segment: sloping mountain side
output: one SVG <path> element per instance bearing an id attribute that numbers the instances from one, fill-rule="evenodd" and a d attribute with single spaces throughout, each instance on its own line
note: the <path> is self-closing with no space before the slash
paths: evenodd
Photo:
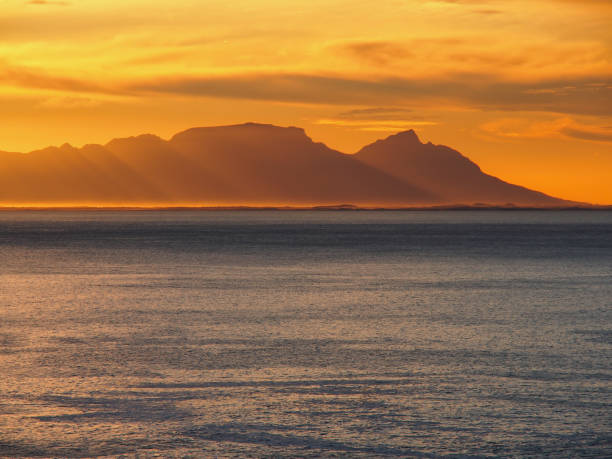
<path id="1" fill-rule="evenodd" d="M 479 166 L 457 151 L 445 146 L 421 142 L 414 131 L 410 130 L 390 136 L 383 140 L 379 140 L 361 149 L 354 157 L 362 162 L 418 187 L 422 187 L 433 193 L 446 203 L 511 203 L 517 205 L 550 206 L 558 205 L 560 200 L 539 192 L 505 182 L 495 177 L 482 172 Z"/>
<path id="2" fill-rule="evenodd" d="M 407 131 L 373 143 L 354 155 L 344 154 L 312 141 L 300 128 L 247 123 L 233 126 L 194 128 L 177 134 L 168 141 L 152 135 L 115 139 L 104 145 L 86 145 L 79 149 L 66 144 L 59 147 L 50 147 L 27 154 L 0 152 L 0 205 L 10 206 L 45 205 L 156 205 L 161 206 L 184 205 L 211 206 L 260 205 L 290 205 L 303 206 L 349 204 L 364 206 L 424 206 L 459 203 L 463 204 L 484 203 L 495 205 L 511 203 L 518 206 L 564 206 L 572 203 L 505 182 L 483 173 L 477 166 L 459 153 L 447 147 L 421 143 L 413 131 Z"/>

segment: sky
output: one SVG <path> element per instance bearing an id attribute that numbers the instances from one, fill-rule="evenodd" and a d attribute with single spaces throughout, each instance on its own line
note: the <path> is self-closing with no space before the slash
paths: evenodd
<path id="1" fill-rule="evenodd" d="M 414 129 L 424 141 L 452 146 L 479 164 L 486 173 L 566 199 L 612 205 L 612 0 L 376 0 L 215 1 L 105 0 L 0 0 L 0 150 L 25 152 L 50 145 L 104 143 L 115 137 L 153 133 L 165 138 L 190 127 L 254 122 L 303 127 L 312 138 L 349 154 L 375 140 L 406 129 Z"/>

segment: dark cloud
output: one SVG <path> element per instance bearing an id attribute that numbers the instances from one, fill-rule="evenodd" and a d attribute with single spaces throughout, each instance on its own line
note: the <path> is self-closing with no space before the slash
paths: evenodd
<path id="1" fill-rule="evenodd" d="M 459 52 L 453 52 L 448 55 L 449 60 L 453 62 L 492 66 L 502 66 L 506 67 L 523 65 L 529 61 L 525 56 L 505 55 L 501 55 L 497 53 Z"/>
<path id="2" fill-rule="evenodd" d="M 387 100 L 394 92 L 391 87 L 381 86 L 375 81 L 305 74 L 255 74 L 193 77 L 193 76 L 163 78 L 156 80 L 137 82 L 126 87 L 129 91 L 140 92 L 181 94 L 185 95 L 230 98 L 323 104 L 351 105 L 372 104 L 380 98 Z"/>
<path id="3" fill-rule="evenodd" d="M 493 9 L 477 9 L 479 10 L 474 10 L 475 13 L 487 15 L 491 15 L 502 14 L 502 11 Z"/>
<path id="4" fill-rule="evenodd" d="M 441 78 L 394 78 L 368 79 L 301 74 L 251 74 L 235 76 L 172 77 L 134 83 L 125 88 L 131 91 L 139 92 L 175 94 L 199 96 L 323 104 L 352 105 L 404 104 L 409 105 L 416 101 L 425 102 L 435 100 L 438 105 L 442 102 L 451 102 L 483 109 L 536 111 L 599 115 L 612 115 L 612 77 L 608 75 L 562 78 L 531 83 L 527 82 L 502 82 L 495 75 L 473 74 L 457 74 Z"/>
<path id="5" fill-rule="evenodd" d="M 289 73 L 258 73 L 235 75 L 202 76 L 182 75 L 103 84 L 90 79 L 52 75 L 36 68 L 0 66 L 0 82 L 23 87 L 56 90 L 75 93 L 100 93 L 117 95 L 152 96 L 158 94 L 211 97 L 296 103 L 375 107 L 382 112 L 385 106 L 396 107 L 419 105 L 437 107 L 451 104 L 473 108 L 512 111 L 531 111 L 612 116 L 612 75 L 599 75 L 559 78 L 533 82 L 517 82 L 501 81 L 497 75 L 458 73 L 441 77 L 404 78 L 392 77 L 374 79 L 345 76 Z M 385 114 L 372 112 L 368 116 L 405 116 L 405 112 L 388 113 L 392 108 Z"/>
<path id="6" fill-rule="evenodd" d="M 340 49 L 359 59 L 375 65 L 384 65 L 408 58 L 414 55 L 407 47 L 397 43 L 381 41 L 373 41 L 371 42 L 355 42 L 342 45 Z"/>
<path id="7" fill-rule="evenodd" d="M 568 127 L 564 127 L 560 132 L 567 136 L 584 140 L 600 141 L 607 142 L 612 142 L 612 132 L 598 132 L 586 130 L 578 128 Z"/>

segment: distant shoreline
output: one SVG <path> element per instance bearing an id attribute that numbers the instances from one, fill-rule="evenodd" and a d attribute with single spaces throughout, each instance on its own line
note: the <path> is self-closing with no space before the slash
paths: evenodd
<path id="1" fill-rule="evenodd" d="M 397 207 L 387 207 L 343 205 L 331 205 L 327 206 L 0 206 L 0 212 L 23 211 L 141 211 L 264 211 L 532 211 L 536 210 L 541 211 L 612 211 L 612 205 L 557 206 L 545 207 L 526 206 L 464 205 L 411 206 Z"/>

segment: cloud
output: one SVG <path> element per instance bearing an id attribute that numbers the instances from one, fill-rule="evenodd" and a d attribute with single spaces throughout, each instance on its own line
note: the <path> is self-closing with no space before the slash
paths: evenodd
<path id="1" fill-rule="evenodd" d="M 462 4 L 466 5 L 483 4 L 500 4 L 504 3 L 504 0 L 430 0 L 430 2 L 435 3 L 450 3 L 459 5 Z M 550 0 L 551 2 L 566 3 L 573 3 L 581 5 L 585 5 L 592 4 L 599 5 L 610 6 L 610 0 Z M 505 3 L 509 3 L 508 0 L 506 0 Z M 510 4 L 513 0 L 511 0 Z"/>
<path id="2" fill-rule="evenodd" d="M 354 42 L 341 45 L 340 49 L 354 57 L 371 64 L 378 65 L 384 65 L 415 56 L 407 47 L 394 42 L 380 41 L 371 41 L 369 42 Z"/>
<path id="3" fill-rule="evenodd" d="M 502 14 L 502 11 L 493 9 L 479 9 L 477 10 L 473 10 L 473 12 L 480 14 L 487 15 L 491 15 Z"/>
<path id="4" fill-rule="evenodd" d="M 496 0 L 430 0 L 431 3 L 443 3 L 464 4 L 476 4 L 491 3 L 495 1 Z"/>
<path id="5" fill-rule="evenodd" d="M 405 130 L 420 126 L 428 126 L 440 124 L 433 121 L 403 120 L 350 120 L 339 118 L 323 118 L 315 121 L 315 124 L 345 127 L 366 131 L 392 131 Z"/>
<path id="6" fill-rule="evenodd" d="M 577 72 L 584 74 L 610 70 L 609 53 L 609 46 L 603 41 L 585 39 L 571 42 L 542 39 L 527 42 L 519 39 L 510 46 L 507 40 L 501 40 L 496 36 L 479 35 L 470 37 L 424 37 L 401 41 L 386 41 L 382 42 L 362 41 L 343 42 L 329 47 L 338 59 L 347 56 L 361 66 L 370 65 L 373 72 L 392 69 L 397 74 L 418 74 L 468 71 L 474 73 L 495 73 L 504 77 L 538 76 L 542 77 Z"/>
<path id="7" fill-rule="evenodd" d="M 565 135 L 569 137 L 585 140 L 597 141 L 608 142 L 612 142 L 612 130 L 602 131 L 587 130 L 580 128 L 568 127 L 564 127 L 560 132 Z"/>
<path id="8" fill-rule="evenodd" d="M 4 65 L 0 60 L 0 84 L 28 88 L 46 89 L 71 93 L 84 93 L 147 97 L 158 95 L 254 100 L 278 102 L 351 106 L 392 107 L 454 107 L 487 110 L 555 112 L 565 114 L 612 115 L 612 75 L 601 75 L 566 77 L 536 81 L 503 81 L 496 74 L 457 73 L 436 77 L 401 78 L 397 77 L 371 78 L 347 75 L 329 75 L 298 73 L 258 73 L 207 75 L 183 75 L 136 78 L 132 80 L 122 80 L 99 82 L 94 79 L 51 74 L 41 69 Z M 377 114 L 379 118 L 395 119 L 404 114 L 396 113 Z"/>
<path id="9" fill-rule="evenodd" d="M 497 137 L 506 139 L 513 138 L 517 139 L 534 138 L 558 138 L 569 137 L 578 139 L 591 141 L 612 142 L 612 128 L 604 126 L 595 126 L 582 124 L 569 117 L 564 117 L 542 121 L 535 121 L 519 118 L 503 118 L 486 123 L 480 126 L 481 130 L 490 135 Z"/>
<path id="10" fill-rule="evenodd" d="M 26 3 L 29 5 L 39 5 L 60 6 L 66 6 L 70 5 L 70 2 L 63 1 L 37 0 L 30 0 Z"/>
<path id="11" fill-rule="evenodd" d="M 610 0 L 554 0 L 558 2 L 568 3 L 572 3 L 580 5 L 590 5 L 588 4 L 596 5 L 600 5 L 608 7 L 612 7 Z"/>
<path id="12" fill-rule="evenodd" d="M 366 131 L 382 131 L 386 132 L 391 131 L 405 130 L 421 126 L 426 126 L 437 125 L 439 123 L 415 113 L 411 109 L 399 107 L 369 107 L 350 110 L 341 112 L 333 117 L 316 120 L 314 124 L 338 126 Z"/>
<path id="13" fill-rule="evenodd" d="M 354 109 L 338 113 L 335 117 L 319 119 L 314 124 L 339 126 L 367 131 L 393 131 L 404 130 L 420 126 L 427 126 L 439 124 L 435 121 L 429 120 L 424 117 L 414 113 L 411 109 L 400 107 L 369 107 L 365 108 Z"/>
<path id="14" fill-rule="evenodd" d="M 92 93 L 117 94 L 117 92 L 108 87 L 83 79 L 48 74 L 42 70 L 28 67 L 11 66 L 0 61 L 0 84 L 4 83 L 20 87 L 55 90 L 80 93 Z"/>
<path id="15" fill-rule="evenodd" d="M 103 102 L 100 100 L 88 97 L 63 96 L 52 96 L 42 99 L 38 105 L 42 108 L 49 108 L 53 109 L 58 108 L 67 109 L 80 108 L 89 108 L 99 106 Z"/>
<path id="16" fill-rule="evenodd" d="M 352 77 L 286 73 L 236 75 L 168 77 L 135 82 L 125 86 L 126 90 L 138 93 L 157 93 L 198 96 L 260 100 L 299 103 L 341 105 L 366 105 L 391 104 L 396 105 L 433 104 L 437 106 L 452 105 L 481 109 L 533 111 L 601 115 L 612 115 L 612 79 L 609 75 L 569 77 L 532 82 L 519 81 L 515 82 L 501 81 L 494 75 L 462 73 L 435 78 L 386 78 L 372 79 Z"/>
<path id="17" fill-rule="evenodd" d="M 518 118 L 502 118 L 487 122 L 479 127 L 484 132 L 495 137 L 506 139 L 543 138 L 559 138 L 561 129 L 573 123 L 572 119 L 567 117 L 549 120 L 539 121 L 534 121 L 530 119 Z"/>
<path id="18" fill-rule="evenodd" d="M 165 52 L 146 55 L 142 55 L 137 57 L 130 58 L 125 60 L 125 63 L 131 65 L 144 65 L 165 63 L 172 62 L 179 60 L 188 56 L 188 53 L 181 51 L 168 51 L 170 52 Z"/>
<path id="19" fill-rule="evenodd" d="M 354 120 L 403 120 L 407 117 L 413 116 L 413 112 L 412 109 L 392 107 L 370 107 L 372 108 L 357 109 L 341 112 L 335 117 L 339 119 Z"/>

